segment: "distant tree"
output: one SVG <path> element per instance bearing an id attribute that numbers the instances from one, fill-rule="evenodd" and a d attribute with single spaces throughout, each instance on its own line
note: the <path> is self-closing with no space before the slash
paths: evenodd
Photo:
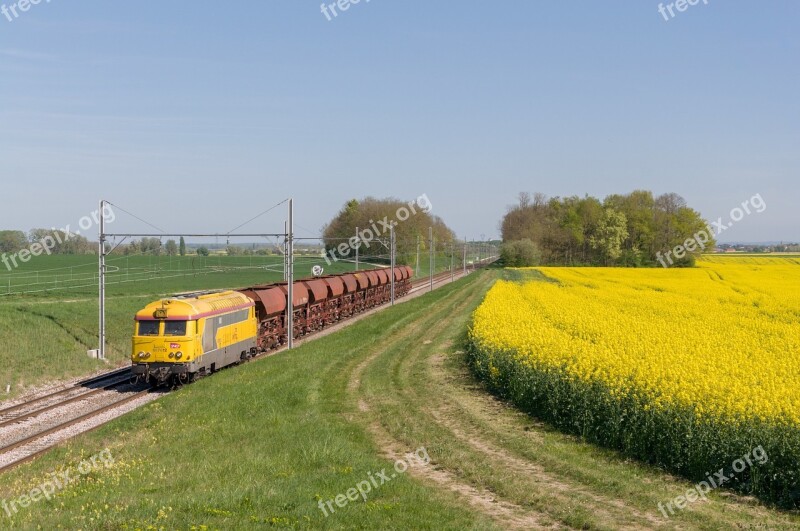
<path id="1" fill-rule="evenodd" d="M 596 233 L 590 240 L 592 247 L 596 250 L 600 251 L 604 259 L 604 264 L 608 265 L 615 262 L 622 255 L 622 245 L 628 237 L 627 220 L 626 215 L 611 208 L 606 208 L 598 224 Z"/>
<path id="2" fill-rule="evenodd" d="M 430 210 L 431 205 L 414 204 L 414 213 L 409 206 L 409 202 L 393 198 L 380 199 L 372 197 L 367 197 L 361 200 L 352 199 L 346 203 L 340 211 L 323 229 L 323 239 L 326 251 L 341 248 L 344 252 L 336 251 L 335 256 L 342 259 L 355 254 L 353 249 L 347 241 L 355 237 L 357 227 L 363 239 L 373 238 L 368 249 L 365 244 L 360 247 L 360 256 L 386 256 L 388 250 L 376 240 L 388 241 L 389 235 L 388 223 L 394 222 L 398 263 L 410 264 L 416 255 L 417 241 L 419 237 L 422 251 L 427 251 L 429 228 L 432 228 L 437 250 L 441 251 L 455 240 L 455 234 L 440 217 L 433 215 Z"/>
<path id="3" fill-rule="evenodd" d="M 139 243 L 136 241 L 131 241 L 129 244 L 125 245 L 122 251 L 124 255 L 134 255 L 139 254 Z"/>
<path id="4" fill-rule="evenodd" d="M 139 251 L 144 254 L 160 255 L 162 250 L 162 244 L 160 239 L 155 237 L 151 238 L 146 237 L 139 240 Z"/>
<path id="5" fill-rule="evenodd" d="M 204 246 L 202 246 L 197 249 L 197 254 L 200 256 L 209 256 L 210 252 L 208 248 Z"/>
<path id="6" fill-rule="evenodd" d="M 22 231 L 9 230 L 0 231 L 0 252 L 5 253 L 15 253 L 21 250 L 27 246 L 28 241 L 25 235 Z"/>
<path id="7" fill-rule="evenodd" d="M 186 254 L 186 247 L 185 240 L 183 236 L 181 236 L 179 242 L 179 252 L 180 256 L 185 256 Z"/>
<path id="8" fill-rule="evenodd" d="M 176 242 L 170 238 L 165 245 L 165 251 L 168 256 L 174 256 L 178 254 L 178 246 Z"/>
<path id="9" fill-rule="evenodd" d="M 35 242 L 48 243 L 51 250 L 51 254 L 66 254 L 70 255 L 89 254 L 96 251 L 96 244 L 89 242 L 85 237 L 72 233 L 67 233 L 63 231 L 50 229 L 32 229 L 29 234 L 29 242 Z"/>
<path id="10" fill-rule="evenodd" d="M 226 252 L 228 256 L 239 256 L 243 254 L 243 252 L 241 248 L 237 246 L 230 246 L 230 245 L 226 247 Z"/>

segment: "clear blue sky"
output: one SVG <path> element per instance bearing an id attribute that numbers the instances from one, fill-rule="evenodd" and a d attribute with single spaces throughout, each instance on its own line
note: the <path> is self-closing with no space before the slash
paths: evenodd
<path id="1" fill-rule="evenodd" d="M 638 189 L 679 193 L 708 218 L 716 219 L 758 192 L 769 206 L 764 213 L 747 217 L 724 234 L 723 241 L 799 240 L 800 160 L 800 1 L 707 0 L 665 22 L 655 1 L 601 2 L 508 0 L 504 2 L 365 0 L 329 22 L 316 0 L 123 2 L 46 0 L 11 21 L 0 14 L 0 228 L 73 225 L 94 208 L 101 195 L 171 231 L 226 231 L 289 195 L 296 199 L 298 224 L 314 233 L 350 198 L 368 195 L 410 198 L 427 193 L 437 213 L 462 236 L 497 236 L 499 220 L 520 191 L 603 196 Z M 272 231 L 282 228 L 281 213 L 248 228 Z M 146 228 L 120 218 L 115 228 L 129 230 Z"/>

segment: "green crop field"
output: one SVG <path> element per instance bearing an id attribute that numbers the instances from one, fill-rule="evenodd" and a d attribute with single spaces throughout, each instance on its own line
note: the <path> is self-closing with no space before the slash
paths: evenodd
<path id="1" fill-rule="evenodd" d="M 169 293 L 202 289 L 212 289 L 230 287 L 281 280 L 283 264 L 281 256 L 184 256 L 112 256 L 107 259 L 107 293 L 108 297 Z M 20 295 L 40 299 L 62 299 L 73 297 L 97 295 L 98 286 L 98 264 L 96 256 L 42 256 L 10 272 L 6 270 L 0 271 L 0 301 Z M 343 262 L 333 263 L 329 266 L 320 257 L 297 256 L 295 267 L 296 274 L 301 277 L 310 276 L 313 265 L 323 265 L 328 273 L 336 273 L 352 269 L 353 265 Z"/>

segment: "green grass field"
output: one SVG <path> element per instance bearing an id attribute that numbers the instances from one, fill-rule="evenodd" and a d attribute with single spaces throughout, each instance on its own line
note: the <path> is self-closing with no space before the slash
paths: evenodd
<path id="1" fill-rule="evenodd" d="M 107 293 L 108 297 L 150 294 L 159 294 L 204 289 L 242 286 L 262 282 L 269 282 L 282 279 L 282 256 L 243 256 L 239 257 L 217 256 L 194 256 L 112 256 L 107 259 Z M 0 301 L 21 296 L 39 299 L 64 299 L 97 295 L 98 271 L 97 256 L 84 256 L 40 256 L 11 272 L 4 268 L 0 273 Z M 337 273 L 352 269 L 352 264 L 341 262 L 328 266 L 322 258 L 309 256 L 297 256 L 295 270 L 298 276 L 310 276 L 313 265 L 324 265 L 326 272 Z"/>
<path id="2" fill-rule="evenodd" d="M 105 363 L 87 358 L 86 351 L 98 347 L 97 256 L 40 256 L 11 272 L 0 266 L 0 358 L 0 389 L 4 392 L 7 385 L 11 385 L 11 392 L 0 397 L 9 398 L 17 395 L 32 385 L 85 374 L 106 367 Z M 234 288 L 279 281 L 283 275 L 282 256 L 204 257 L 132 256 L 108 258 L 107 297 L 107 358 L 112 366 L 126 363 L 128 358 L 133 315 L 147 303 L 160 297 L 182 292 L 211 289 Z M 314 265 L 323 265 L 326 275 L 354 270 L 354 263 L 341 261 L 328 264 L 318 256 L 296 256 L 295 278 L 308 278 Z M 450 266 L 450 259 L 442 254 L 436 257 L 436 273 Z M 429 263 L 426 256 L 419 266 L 421 275 L 428 275 Z M 361 263 L 362 269 L 370 265 Z"/>
<path id="3" fill-rule="evenodd" d="M 468 320 L 498 273 L 485 271 L 361 321 L 337 333 L 306 344 L 295 350 L 225 371 L 158 400 L 7 474 L 0 486 L 0 500 L 17 500 L 50 476 L 108 448 L 115 462 L 80 478 L 51 500 L 40 500 L 10 517 L 0 510 L 0 527 L 12 529 L 309 529 L 722 529 L 751 528 L 792 529 L 800 525 L 798 516 L 769 510 L 752 500 L 714 491 L 707 502 L 695 503 L 668 520 L 659 515 L 657 505 L 687 491 L 692 485 L 550 429 L 489 396 L 469 373 L 463 348 Z M 395 473 L 394 460 L 423 447 L 432 460 L 428 465 L 414 464 L 404 474 Z M 383 472 L 389 480 L 339 507 L 350 490 Z M 335 512 L 326 514 L 319 507 L 332 499 Z"/>

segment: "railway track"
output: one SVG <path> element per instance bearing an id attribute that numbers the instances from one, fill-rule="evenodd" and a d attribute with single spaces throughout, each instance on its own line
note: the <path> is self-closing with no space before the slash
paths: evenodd
<path id="1" fill-rule="evenodd" d="M 130 368 L 127 367 L 117 370 L 71 384 L 54 391 L 50 390 L 44 391 L 40 394 L 15 405 L 0 409 L 0 422 L 6 422 L 13 419 L 13 414 L 19 411 L 33 406 L 37 406 L 42 403 L 57 400 L 62 396 L 73 393 L 78 390 L 85 389 L 90 386 L 109 380 L 122 375 L 130 376 Z"/>
<path id="2" fill-rule="evenodd" d="M 448 271 L 440 273 L 433 276 L 433 286 L 436 286 L 445 282 L 451 281 L 451 279 L 456 280 L 463 276 L 463 271 L 458 270 L 454 275 Z M 412 287 L 409 293 L 416 293 L 420 291 L 424 291 L 426 288 L 430 289 L 431 281 L 430 277 L 413 281 L 412 282 Z"/>
<path id="3" fill-rule="evenodd" d="M 449 281 L 457 280 L 465 276 L 464 270 L 460 268 L 456 268 L 453 272 L 449 271 L 445 271 L 434 275 L 432 281 L 433 287 Z M 426 277 L 415 280 L 412 280 L 412 287 L 409 293 L 416 293 L 425 289 L 426 288 L 430 289 L 431 283 L 431 277 Z M 484 261 L 480 264 L 472 265 L 466 270 L 467 274 L 479 269 L 487 267 L 493 263 L 494 259 Z"/>
<path id="4" fill-rule="evenodd" d="M 127 367 L 56 389 L 45 391 L 27 400 L 0 409 L 0 474 L 39 456 L 61 443 L 77 435 L 97 428 L 129 410 L 128 406 L 138 401 L 146 401 L 148 397 L 155 399 L 157 395 L 167 391 L 156 391 L 137 384 L 130 383 L 131 369 Z M 453 273 L 446 271 L 433 276 L 412 282 L 411 294 L 419 293 L 463 276 L 463 272 L 459 270 Z M 270 352 L 268 356 L 283 351 L 285 347 Z"/>
<path id="5" fill-rule="evenodd" d="M 29 400 L 0 410 L 0 465 L 1 473 L 33 459 L 75 435 L 93 430 L 129 410 L 125 407 L 138 400 L 145 400 L 153 391 L 143 386 L 130 383 L 130 368 L 125 368 L 51 392 L 47 392 Z"/>
<path id="6" fill-rule="evenodd" d="M 92 397 L 114 388 L 129 381 L 131 376 L 129 367 L 121 370 L 111 372 L 90 380 L 77 383 L 73 385 L 18 404 L 4 409 L 0 410 L 0 429 L 41 415 L 65 405 Z"/>

